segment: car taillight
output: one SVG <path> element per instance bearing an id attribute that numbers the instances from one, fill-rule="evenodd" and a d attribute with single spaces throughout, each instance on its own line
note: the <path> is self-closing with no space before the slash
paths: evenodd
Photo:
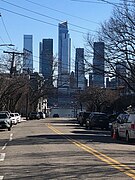
<path id="1" fill-rule="evenodd" d="M 131 124 L 131 129 L 135 129 L 135 124 Z"/>

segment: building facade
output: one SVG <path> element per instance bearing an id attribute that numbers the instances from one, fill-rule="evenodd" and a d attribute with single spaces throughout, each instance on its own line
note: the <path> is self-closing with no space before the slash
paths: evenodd
<path id="1" fill-rule="evenodd" d="M 23 73 L 30 74 L 28 73 L 33 73 L 33 36 L 31 35 L 24 35 L 23 42 L 23 50 L 24 54 L 23 61 Z"/>
<path id="2" fill-rule="evenodd" d="M 94 42 L 94 51 L 93 66 L 93 85 L 96 86 L 100 87 L 104 87 L 104 42 Z"/>
<path id="3" fill-rule="evenodd" d="M 75 64 L 75 75 L 76 83 L 76 87 L 82 90 L 84 90 L 85 86 L 85 73 L 84 58 L 84 48 L 76 48 Z"/>
<path id="4" fill-rule="evenodd" d="M 44 78 L 48 84 L 53 84 L 53 39 L 43 39 L 41 43 L 40 41 L 39 54 L 39 73 L 43 75 Z"/>
<path id="5" fill-rule="evenodd" d="M 59 23 L 58 32 L 58 84 L 57 82 L 58 87 L 69 86 L 69 77 L 70 71 L 71 55 L 71 41 L 70 36 L 68 32 L 68 26 L 67 22 L 61 22 L 63 23 Z"/>

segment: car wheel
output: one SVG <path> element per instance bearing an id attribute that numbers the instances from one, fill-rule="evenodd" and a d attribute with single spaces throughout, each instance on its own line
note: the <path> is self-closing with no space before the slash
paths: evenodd
<path id="1" fill-rule="evenodd" d="M 130 141 L 129 134 L 127 131 L 126 136 L 126 142 L 129 142 Z"/>
<path id="2" fill-rule="evenodd" d="M 11 131 L 11 127 L 10 128 L 9 126 L 8 131 Z"/>

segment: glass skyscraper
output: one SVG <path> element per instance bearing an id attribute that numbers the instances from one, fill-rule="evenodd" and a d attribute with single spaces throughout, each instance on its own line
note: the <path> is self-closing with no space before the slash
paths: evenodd
<path id="1" fill-rule="evenodd" d="M 70 71 L 71 55 L 71 40 L 68 32 L 68 28 L 67 21 L 64 22 L 60 23 L 59 22 L 58 33 L 58 87 L 61 86 L 61 87 L 64 86 L 69 86 L 69 75 Z"/>
<path id="2" fill-rule="evenodd" d="M 47 83 L 48 82 L 50 84 L 54 83 L 52 82 L 52 77 L 53 73 L 52 75 L 53 69 L 53 39 L 43 39 L 41 43 L 40 41 L 39 54 L 40 54 L 39 57 L 40 57 L 39 62 L 39 73 L 41 73 L 44 77 Z"/>
<path id="3" fill-rule="evenodd" d="M 81 88 L 79 89 L 84 90 L 85 86 L 85 74 L 84 59 L 84 48 L 76 48 L 76 52 L 75 65 L 75 72 L 76 84 L 77 88 Z"/>
<path id="4" fill-rule="evenodd" d="M 33 73 L 33 36 L 31 35 L 24 35 L 23 50 L 24 54 L 23 63 L 23 72 L 26 73 Z"/>
<path id="5" fill-rule="evenodd" d="M 94 51 L 93 66 L 93 85 L 96 86 L 100 87 L 104 87 L 104 42 L 94 42 Z"/>

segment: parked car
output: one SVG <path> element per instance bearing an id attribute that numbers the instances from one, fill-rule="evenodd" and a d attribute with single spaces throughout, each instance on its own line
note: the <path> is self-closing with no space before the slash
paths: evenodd
<path id="1" fill-rule="evenodd" d="M 78 124 L 79 122 L 80 126 L 84 126 L 82 125 L 86 124 L 86 120 L 89 116 L 91 113 L 92 112 L 81 112 L 78 118 Z"/>
<path id="2" fill-rule="evenodd" d="M 53 116 L 54 118 L 59 117 L 59 114 L 53 114 Z"/>
<path id="3" fill-rule="evenodd" d="M 109 126 L 109 120 L 108 116 L 104 113 L 98 112 L 92 112 L 86 120 L 86 126 L 85 124 L 86 128 L 86 129 L 99 128 L 108 130 Z"/>
<path id="4" fill-rule="evenodd" d="M 12 122 L 10 118 L 7 113 L 1 113 L 0 111 L 0 129 L 8 129 L 8 131 L 10 131 L 12 126 Z"/>
<path id="5" fill-rule="evenodd" d="M 117 118 L 117 120 L 113 123 L 112 130 L 112 137 L 114 133 L 116 134 L 116 138 L 118 139 L 121 138 L 125 138 L 128 143 L 131 139 L 134 139 L 135 141 L 135 114 L 120 114 Z"/>
<path id="6" fill-rule="evenodd" d="M 17 118 L 17 116 L 15 116 L 15 113 L 9 113 L 9 116 L 12 122 L 12 124 L 16 125 L 18 123 Z"/>
<path id="7" fill-rule="evenodd" d="M 40 114 L 37 112 L 32 112 L 29 114 L 29 118 L 30 120 L 35 119 L 40 119 Z"/>
<path id="8" fill-rule="evenodd" d="M 129 118 L 129 114 L 125 113 L 120 113 L 117 117 L 115 121 L 112 122 L 111 133 L 112 138 L 115 131 L 115 135 L 117 139 L 119 138 L 118 131 L 118 126 L 119 128 L 120 124 L 122 124 L 126 121 L 127 121 L 128 116 Z"/>
<path id="9" fill-rule="evenodd" d="M 0 113 L 6 113 L 9 117 L 10 112 L 8 111 L 0 111 Z"/>
<path id="10" fill-rule="evenodd" d="M 21 121 L 21 115 L 18 113 L 14 113 L 17 119 L 17 122 L 20 123 Z"/>
<path id="11" fill-rule="evenodd" d="M 45 113 L 41 112 L 38 112 L 40 116 L 41 119 L 45 119 L 46 117 Z"/>

